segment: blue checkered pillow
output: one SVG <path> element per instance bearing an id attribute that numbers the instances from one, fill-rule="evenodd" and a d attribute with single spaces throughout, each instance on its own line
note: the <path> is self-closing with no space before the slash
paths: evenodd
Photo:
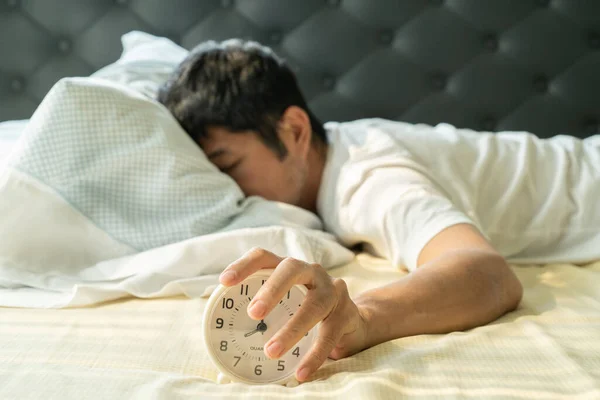
<path id="1" fill-rule="evenodd" d="M 57 83 L 48 94 L 31 119 L 10 162 L 13 167 L 32 176 L 53 189 L 65 200 L 114 238 L 139 250 L 144 250 L 224 229 L 242 211 L 244 195 L 234 181 L 216 169 L 163 106 L 124 86 L 91 78 L 66 78 Z"/>

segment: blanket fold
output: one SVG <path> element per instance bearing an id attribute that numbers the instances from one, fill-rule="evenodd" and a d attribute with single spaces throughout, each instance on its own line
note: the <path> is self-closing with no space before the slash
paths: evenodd
<path id="1" fill-rule="evenodd" d="M 0 215 L 5 216 L 0 227 L 0 306 L 46 308 L 86 306 L 129 296 L 145 298 L 172 296 L 182 294 L 195 297 L 201 296 L 207 288 L 217 283 L 217 277 L 221 270 L 253 247 L 263 247 L 278 254 L 318 263 L 328 268 L 349 262 L 353 257 L 353 253 L 339 245 L 331 235 L 314 229 L 285 226 L 272 226 L 240 229 L 204 235 L 142 252 L 138 252 L 113 238 L 90 221 L 40 182 L 14 169 L 6 168 L 0 178 Z"/>

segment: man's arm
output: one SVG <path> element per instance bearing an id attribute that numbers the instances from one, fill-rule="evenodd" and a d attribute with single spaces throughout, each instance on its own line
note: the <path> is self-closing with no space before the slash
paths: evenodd
<path id="1" fill-rule="evenodd" d="M 484 238 L 474 227 L 468 224 L 458 224 L 445 229 L 431 240 L 422 250 L 418 259 L 419 268 L 399 281 L 362 293 L 354 299 L 367 325 L 367 347 L 389 340 L 412 335 L 442 333 L 467 329 L 486 324 L 515 309 L 521 300 L 523 289 L 517 278 L 503 258 Z"/>
<path id="2" fill-rule="evenodd" d="M 226 286 L 234 286 L 261 268 L 275 268 L 275 270 L 248 305 L 248 315 L 256 321 L 265 318 L 294 284 L 306 284 L 309 291 L 298 312 L 264 344 L 266 355 L 271 358 L 279 358 L 288 351 L 312 328 L 320 321 L 317 338 L 311 349 L 303 358 L 296 372 L 296 378 L 303 382 L 322 365 L 328 355 L 332 358 L 339 359 L 388 340 L 416 334 L 439 333 L 466 329 L 487 323 L 516 307 L 520 301 L 522 290 L 519 282 L 502 258 L 473 227 L 467 224 L 459 224 L 447 228 L 432 239 L 421 252 L 418 260 L 419 268 L 408 276 L 392 284 L 362 293 L 358 298 L 352 300 L 343 279 L 332 279 L 321 266 L 290 258 L 283 258 L 262 249 L 253 249 L 225 269 L 219 280 Z"/>

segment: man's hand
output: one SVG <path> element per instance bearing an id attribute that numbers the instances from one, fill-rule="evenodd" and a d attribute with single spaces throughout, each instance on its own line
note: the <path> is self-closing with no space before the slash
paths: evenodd
<path id="1" fill-rule="evenodd" d="M 255 272 L 261 269 L 276 268 L 272 274 L 248 305 L 248 315 L 255 320 L 264 319 L 294 285 L 303 284 L 308 288 L 308 293 L 298 312 L 265 344 L 266 354 L 271 358 L 278 358 L 289 350 L 311 329 L 319 322 L 321 322 L 314 345 L 302 360 L 296 372 L 296 378 L 300 381 L 304 381 L 322 365 L 328 356 L 337 359 L 350 355 L 366 347 L 367 325 L 362 313 L 350 298 L 345 282 L 341 279 L 332 279 L 319 264 L 311 264 L 291 258 L 283 258 L 262 249 L 256 248 L 251 250 L 224 270 L 220 277 L 220 282 L 226 286 L 234 286 Z"/>

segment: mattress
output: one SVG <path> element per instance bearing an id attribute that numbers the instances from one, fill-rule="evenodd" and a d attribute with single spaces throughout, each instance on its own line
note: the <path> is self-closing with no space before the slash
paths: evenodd
<path id="1" fill-rule="evenodd" d="M 468 331 L 439 335 L 424 335 L 399 339 L 382 344 L 345 359 L 328 363 L 316 373 L 312 381 L 293 388 L 272 385 L 216 384 L 217 371 L 210 362 L 202 341 L 201 319 L 206 299 L 177 297 L 150 300 L 126 299 L 87 308 L 57 310 L 0 308 L 0 399 L 137 399 L 320 399 L 335 398 L 358 399 L 439 398 L 600 399 L 600 263 L 583 266 L 568 265 L 520 266 L 514 268 L 525 289 L 523 301 L 517 310 L 488 325 Z M 404 273 L 391 267 L 389 262 L 360 253 L 353 263 L 329 271 L 333 276 L 345 278 L 352 294 L 401 278 Z"/>

